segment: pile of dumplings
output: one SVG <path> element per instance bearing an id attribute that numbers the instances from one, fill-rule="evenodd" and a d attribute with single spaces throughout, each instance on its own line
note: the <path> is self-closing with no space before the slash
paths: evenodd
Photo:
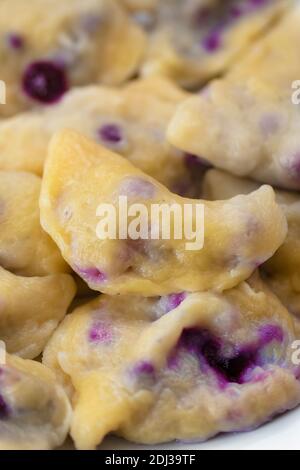
<path id="1" fill-rule="evenodd" d="M 252 430 L 277 415 L 300 405 L 300 361 L 295 361 L 294 344 L 300 334 L 300 109 L 292 100 L 293 83 L 300 78 L 300 7 L 291 0 L 84 0 L 0 0 L 0 78 L 6 87 L 6 104 L 0 104 L 0 342 L 6 349 L 5 360 L 0 365 L 0 449 L 58 449 L 71 437 L 76 449 L 95 450 L 110 433 L 136 443 L 152 445 L 174 441 L 201 442 L 219 433 Z M 205 216 L 204 248 L 194 251 L 185 250 L 183 239 L 162 240 L 98 239 L 96 211 L 100 203 L 115 204 L 119 195 L 125 195 L 131 203 L 180 205 L 203 203 Z"/>

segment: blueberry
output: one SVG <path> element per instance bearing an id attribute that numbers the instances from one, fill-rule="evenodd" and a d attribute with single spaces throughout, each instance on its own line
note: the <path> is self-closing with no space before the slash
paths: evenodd
<path id="1" fill-rule="evenodd" d="M 25 71 L 23 77 L 23 90 L 31 99 L 44 104 L 53 104 L 61 99 L 68 89 L 68 81 L 65 72 L 61 66 L 56 63 L 48 61 L 38 61 L 30 64 Z"/>
<path id="2" fill-rule="evenodd" d="M 107 124 L 102 126 L 99 130 L 99 134 L 102 140 L 107 143 L 116 144 L 122 141 L 123 139 L 122 132 L 119 126 L 115 124 Z"/>

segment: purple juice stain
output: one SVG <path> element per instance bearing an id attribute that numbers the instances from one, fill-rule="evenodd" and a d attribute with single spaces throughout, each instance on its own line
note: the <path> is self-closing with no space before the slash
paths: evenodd
<path id="1" fill-rule="evenodd" d="M 106 275 L 95 267 L 86 268 L 82 268 L 76 267 L 75 271 L 82 277 L 84 277 L 85 280 L 97 283 L 105 282 L 107 279 Z"/>
<path id="2" fill-rule="evenodd" d="M 231 19 L 236 19 L 240 18 L 243 14 L 243 10 L 238 6 L 233 5 L 229 10 L 229 15 Z"/>
<path id="3" fill-rule="evenodd" d="M 279 129 L 280 124 L 279 121 L 277 114 L 267 113 L 262 116 L 262 117 L 259 123 L 259 126 L 261 131 L 265 136 L 269 136 L 276 133 Z"/>
<path id="4" fill-rule="evenodd" d="M 189 170 L 193 172 L 196 171 L 201 171 L 212 168 L 213 167 L 211 163 L 207 160 L 202 157 L 198 157 L 198 156 L 192 154 L 186 153 L 184 156 L 185 165 Z"/>
<path id="5" fill-rule="evenodd" d="M 173 310 L 179 306 L 185 299 L 186 297 L 186 293 L 184 292 L 180 292 L 182 293 L 172 294 L 167 297 L 167 311 L 166 313 Z"/>
<path id="6" fill-rule="evenodd" d="M 10 414 L 10 409 L 6 402 L 5 401 L 2 395 L 0 393 L 0 420 L 3 420 L 8 418 Z"/>
<path id="7" fill-rule="evenodd" d="M 298 152 L 288 158 L 282 158 L 280 162 L 283 169 L 288 173 L 289 177 L 297 181 L 300 179 L 300 153 Z"/>
<path id="8" fill-rule="evenodd" d="M 139 375 L 152 375 L 155 373 L 155 369 L 152 363 L 148 361 L 141 361 L 141 362 L 137 364 L 134 368 L 134 372 Z"/>
<path id="9" fill-rule="evenodd" d="M 116 144 L 120 143 L 123 139 L 123 136 L 121 128 L 116 124 L 115 124 L 109 123 L 111 124 L 106 124 L 101 127 L 98 132 L 99 135 L 103 142 L 112 144 Z"/>
<path id="10" fill-rule="evenodd" d="M 55 62 L 43 60 L 29 64 L 24 73 L 22 83 L 24 93 L 33 100 L 43 104 L 53 104 L 59 101 L 69 88 L 68 81 L 64 70 L 62 66 Z"/>
<path id="11" fill-rule="evenodd" d="M 180 364 L 178 356 L 176 350 L 175 350 L 168 356 L 167 361 L 167 367 L 172 370 L 174 370 L 178 369 Z"/>
<path id="12" fill-rule="evenodd" d="M 226 356 L 222 354 L 222 345 L 221 340 L 213 335 L 207 330 L 200 330 L 192 328 L 188 329 L 185 329 L 180 340 L 180 346 L 189 352 L 196 355 L 200 360 L 204 359 L 208 366 L 215 371 L 218 377 L 227 382 L 243 384 L 243 376 L 246 370 L 255 366 L 256 356 L 256 352 L 252 347 L 239 350 L 237 348 L 231 356 Z"/>
<path id="13" fill-rule="evenodd" d="M 223 388 L 229 383 L 244 384 L 251 380 L 251 375 L 249 379 L 248 373 L 256 367 L 264 365 L 261 356 L 261 349 L 273 341 L 282 342 L 283 338 L 283 331 L 279 325 L 263 325 L 259 330 L 259 339 L 256 343 L 232 348 L 232 352 L 227 355 L 223 353 L 224 347 L 222 340 L 206 329 L 190 328 L 184 329 L 176 347 L 169 357 L 168 364 L 176 364 L 176 358 L 178 349 L 183 349 L 198 358 L 200 364 L 208 366 L 217 376 L 220 387 Z"/>
<path id="14" fill-rule="evenodd" d="M 100 321 L 96 322 L 94 322 L 90 329 L 88 333 L 88 338 L 90 342 L 99 343 L 107 343 L 111 341 L 112 339 L 112 335 L 107 325 Z"/>
<path id="15" fill-rule="evenodd" d="M 202 46 L 208 53 L 212 53 L 217 51 L 221 46 L 221 37 L 219 32 L 217 31 L 212 31 L 214 32 L 210 32 L 207 36 L 203 38 L 202 42 Z"/>
<path id="16" fill-rule="evenodd" d="M 146 180 L 141 177 L 128 177 L 122 181 L 119 190 L 119 194 L 122 195 L 141 198 L 146 199 L 151 199 L 155 196 L 156 188 L 151 182 Z"/>
<path id="17" fill-rule="evenodd" d="M 19 50 L 23 49 L 25 44 L 24 37 L 17 33 L 9 33 L 6 38 L 7 43 L 12 49 Z"/>
<path id="18" fill-rule="evenodd" d="M 263 325 L 259 330 L 260 342 L 261 346 L 266 345 L 274 341 L 281 342 L 282 342 L 284 338 L 284 334 L 282 328 L 278 325 L 270 324 L 266 324 L 268 325 Z"/>
<path id="19" fill-rule="evenodd" d="M 251 13 L 256 10 L 265 6 L 270 0 L 246 0 L 239 4 L 235 4 L 236 2 L 232 1 L 224 2 L 224 4 L 220 10 L 216 9 L 201 9 L 195 14 L 194 21 L 195 26 L 205 27 L 206 23 L 214 22 L 207 34 L 202 40 L 202 46 L 205 51 L 209 53 L 213 53 L 219 50 L 222 45 L 222 32 L 230 26 L 234 22 L 238 20 L 246 13 Z"/>

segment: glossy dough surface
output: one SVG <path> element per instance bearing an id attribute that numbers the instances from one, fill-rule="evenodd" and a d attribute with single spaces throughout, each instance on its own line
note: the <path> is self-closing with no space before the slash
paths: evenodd
<path id="1" fill-rule="evenodd" d="M 39 202 L 39 198 L 41 187 L 41 179 L 36 176 L 29 173 L 21 172 L 10 172 L 0 171 L 0 264 L 5 268 L 17 274 L 28 276 L 40 276 L 54 273 L 71 271 L 69 267 L 65 262 L 62 257 L 59 250 L 53 241 L 43 230 L 40 224 Z"/>
<path id="2" fill-rule="evenodd" d="M 74 390 L 71 394 L 74 412 L 71 428 L 71 434 L 78 449 L 94 449 L 108 432 L 112 431 L 134 442 L 153 444 L 178 439 L 189 442 L 203 440 L 219 432 L 236 431 L 255 427 L 277 412 L 294 407 L 300 400 L 300 387 L 297 377 L 299 370 L 291 363 L 290 344 L 295 334 L 289 314 L 258 278 L 254 278 L 221 295 L 207 292 L 149 299 L 138 297 L 109 297 L 104 295 L 67 316 L 50 341 L 44 353 L 44 363 L 54 369 L 65 385 Z"/>
<path id="3" fill-rule="evenodd" d="M 13 353 L 25 358 L 33 359 L 37 357 L 43 350 L 49 338 L 65 315 L 70 304 L 75 294 L 75 283 L 70 275 L 62 274 L 56 274 L 40 277 L 23 277 L 15 275 L 7 271 L 0 267 L 0 339 L 5 341 L 6 347 L 9 353 Z"/>
<path id="4" fill-rule="evenodd" d="M 50 138 L 55 132 L 64 128 L 72 128 L 129 159 L 132 163 L 176 192 L 194 195 L 197 185 L 192 183 L 200 179 L 200 169 L 196 174 L 190 169 L 188 157 L 167 143 L 165 138 L 166 128 L 177 107 L 188 95 L 170 81 L 160 78 L 135 81 L 121 88 L 94 86 L 77 88 L 67 93 L 62 101 L 48 109 L 25 113 L 0 123 L 0 168 L 31 171 L 41 176 Z"/>
<path id="5" fill-rule="evenodd" d="M 181 149 L 206 159 L 218 168 L 223 169 L 237 176 L 248 176 L 260 182 L 273 184 L 286 189 L 300 189 L 299 162 L 299 107 L 292 102 L 293 90 L 292 86 L 299 74 L 300 63 L 298 47 L 300 36 L 299 24 L 300 18 L 300 8 L 296 7 L 285 19 L 264 38 L 259 43 L 224 79 L 213 81 L 200 95 L 191 97 L 179 107 L 169 127 L 168 136 L 171 143 Z"/>
<path id="6" fill-rule="evenodd" d="M 221 290 L 232 287 L 248 277 L 260 263 L 268 259 L 282 243 L 286 235 L 286 222 L 282 211 L 275 202 L 273 190 L 269 187 L 264 187 L 248 196 L 240 196 L 228 202 L 204 202 L 205 232 L 204 248 L 195 250 L 186 250 L 186 239 L 176 239 L 170 230 L 170 240 L 134 240 L 130 237 L 126 239 L 101 239 L 97 237 L 97 208 L 102 202 L 118 207 L 120 195 L 127 196 L 128 206 L 133 203 L 142 203 L 148 208 L 155 203 L 177 203 L 179 207 L 186 203 L 194 204 L 198 201 L 183 198 L 171 193 L 167 189 L 115 154 L 72 131 L 64 131 L 55 136 L 51 144 L 45 170 L 40 201 L 42 225 L 57 243 L 64 257 L 72 267 L 93 289 L 110 294 L 140 294 L 148 296 L 168 294 L 184 290 L 191 291 L 214 289 Z"/>
<path id="7" fill-rule="evenodd" d="M 21 0 L 2 0 L 0 4 L 0 33 L 1 39 L 0 54 L 1 64 L 5 63 L 5 67 L 1 67 L 1 78 L 7 85 L 7 104 L 0 107 L 0 115 L 9 116 L 28 108 L 39 105 L 50 105 L 60 99 L 66 90 L 72 86 L 79 86 L 100 82 L 113 85 L 121 83 L 132 76 L 137 68 L 143 53 L 145 40 L 142 30 L 130 20 L 121 6 L 114 0 L 32 0 L 25 2 Z"/>
<path id="8" fill-rule="evenodd" d="M 143 75 L 160 75 L 169 77 L 183 86 L 194 88 L 204 83 L 209 79 L 226 71 L 255 41 L 292 3 L 288 0 L 267 0 L 263 1 L 243 0 L 164 0 L 158 2 L 155 9 L 140 10 L 133 16 L 138 24 L 144 27 L 148 34 L 149 38 L 147 50 L 141 70 Z"/>
<path id="9" fill-rule="evenodd" d="M 67 436 L 71 419 L 71 407 L 66 394 L 63 389 L 58 383 L 53 372 L 40 363 L 7 355 L 6 365 L 0 365 L 0 450 L 46 450 L 54 448 L 62 444 Z"/>
<path id="10" fill-rule="evenodd" d="M 287 236 L 284 242 L 272 257 L 260 267 L 263 273 L 266 281 L 290 312 L 299 317 L 300 315 L 300 279 L 299 275 L 300 265 L 300 259 L 299 255 L 300 245 L 300 205 L 299 194 L 280 190 L 275 190 L 276 199 L 284 211 L 288 224 L 288 231 Z M 203 196 L 208 199 L 213 200 L 217 200 L 231 198 L 239 194 L 247 194 L 259 188 L 259 184 L 249 180 L 235 177 L 219 170 L 211 170 L 206 174 L 203 186 Z"/>
<path id="11" fill-rule="evenodd" d="M 200 448 L 199 443 L 221 433 L 249 431 L 300 404 L 299 340 L 300 336 L 300 136 L 299 117 L 300 89 L 300 8 L 291 0 L 7 0 L 0 1 L 0 450 L 97 449 L 111 434 L 137 444 L 154 446 L 174 441 Z"/>

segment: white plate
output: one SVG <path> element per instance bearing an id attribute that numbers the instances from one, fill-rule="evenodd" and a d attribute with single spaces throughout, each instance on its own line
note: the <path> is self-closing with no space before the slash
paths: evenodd
<path id="1" fill-rule="evenodd" d="M 100 450 L 137 450 L 141 449 L 152 450 L 172 450 L 176 451 L 193 450 L 300 450 L 300 407 L 281 416 L 253 431 L 240 433 L 224 434 L 211 439 L 205 443 L 197 444 L 188 444 L 172 443 L 164 445 L 152 446 L 141 446 L 132 444 L 120 439 L 114 438 L 106 439 L 100 447 Z"/>

